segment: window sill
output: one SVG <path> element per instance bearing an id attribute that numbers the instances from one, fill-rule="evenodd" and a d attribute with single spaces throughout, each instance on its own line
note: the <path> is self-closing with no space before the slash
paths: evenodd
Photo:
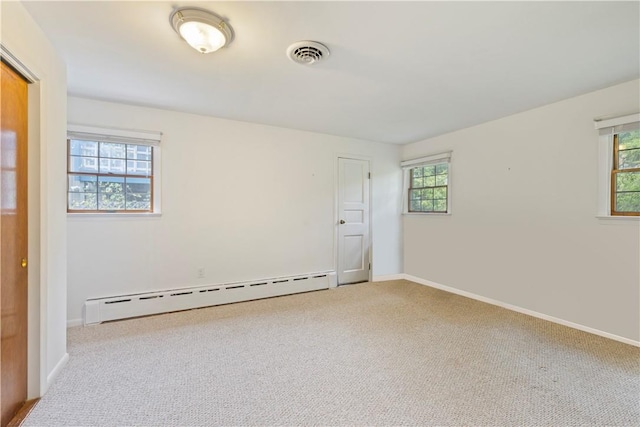
<path id="1" fill-rule="evenodd" d="M 412 216 L 449 216 L 453 215 L 450 212 L 446 213 L 436 213 L 418 212 L 403 212 L 403 215 Z"/>
<path id="2" fill-rule="evenodd" d="M 160 212 L 148 213 L 106 213 L 67 213 L 67 218 L 100 218 L 104 219 L 108 218 L 112 219 L 121 218 L 150 218 L 161 217 L 162 214 Z"/>
<path id="3" fill-rule="evenodd" d="M 597 215 L 596 218 L 601 221 L 612 221 L 633 222 L 640 222 L 640 216 L 621 216 L 601 215 Z"/>

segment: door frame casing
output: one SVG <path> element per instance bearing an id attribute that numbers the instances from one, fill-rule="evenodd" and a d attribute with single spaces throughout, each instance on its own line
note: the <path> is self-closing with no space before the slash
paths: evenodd
<path id="1" fill-rule="evenodd" d="M 336 280 L 331 282 L 330 287 L 335 289 L 339 284 L 339 227 L 338 223 L 340 219 L 339 210 L 339 187 L 340 183 L 339 176 L 340 170 L 339 163 L 340 159 L 358 160 L 368 162 L 369 168 L 369 172 L 373 178 L 372 172 L 373 166 L 373 158 L 369 156 L 347 153 L 335 153 L 334 158 L 334 219 L 333 223 L 334 229 L 334 242 L 333 246 L 334 252 L 334 267 L 336 274 Z M 368 178 L 369 194 L 369 221 L 368 234 L 369 232 L 368 247 L 369 257 L 368 262 L 371 267 L 368 274 L 368 281 L 372 281 L 373 265 L 373 211 L 373 193 L 372 178 Z"/>

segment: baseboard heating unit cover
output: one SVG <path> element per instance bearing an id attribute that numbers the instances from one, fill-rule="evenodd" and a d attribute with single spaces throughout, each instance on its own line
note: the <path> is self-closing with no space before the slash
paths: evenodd
<path id="1" fill-rule="evenodd" d="M 259 280 L 247 282 L 210 285 L 126 295 L 89 299 L 85 303 L 85 324 L 94 324 L 106 321 L 184 310 L 285 295 L 325 289 L 330 287 L 331 279 L 335 280 L 335 272 L 321 272 L 303 275 Z"/>

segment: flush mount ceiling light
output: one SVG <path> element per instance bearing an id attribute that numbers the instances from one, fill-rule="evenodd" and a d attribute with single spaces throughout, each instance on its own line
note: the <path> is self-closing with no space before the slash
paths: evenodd
<path id="1" fill-rule="evenodd" d="M 170 15 L 170 22 L 173 28 L 188 44 L 201 53 L 210 53 L 228 45 L 231 41 L 233 37 L 233 32 L 231 27 L 221 18 L 213 13 L 203 9 L 186 7 L 177 9 Z"/>

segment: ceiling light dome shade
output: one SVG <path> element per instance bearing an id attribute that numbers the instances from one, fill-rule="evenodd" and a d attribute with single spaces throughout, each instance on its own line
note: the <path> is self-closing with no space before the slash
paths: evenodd
<path id="1" fill-rule="evenodd" d="M 230 26 L 221 18 L 213 13 L 206 10 L 195 8 L 181 8 L 175 10 L 170 17 L 170 22 L 173 28 L 188 44 L 201 53 L 210 53 L 228 45 L 231 41 L 233 37 L 233 32 Z"/>

